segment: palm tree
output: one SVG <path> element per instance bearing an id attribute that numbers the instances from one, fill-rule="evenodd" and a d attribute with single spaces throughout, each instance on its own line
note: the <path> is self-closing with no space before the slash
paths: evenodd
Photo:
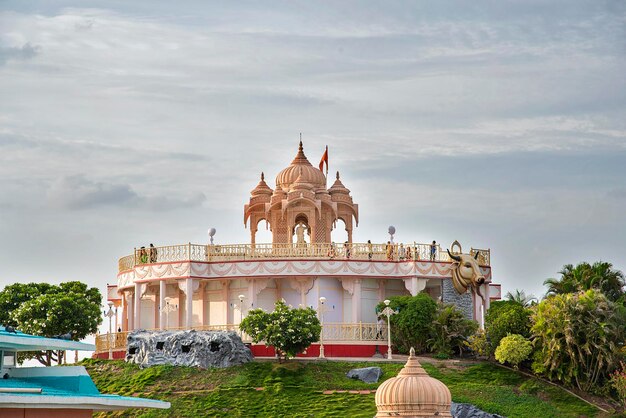
<path id="1" fill-rule="evenodd" d="M 547 295 L 571 293 L 593 289 L 598 290 L 605 294 L 608 299 L 614 302 L 624 298 L 625 294 L 624 289 L 626 283 L 622 272 L 614 269 L 611 263 L 605 262 L 595 262 L 592 266 L 589 263 L 583 262 L 574 267 L 570 264 L 565 265 L 559 273 L 561 275 L 560 279 L 551 278 L 544 281 L 544 285 L 548 286 Z"/>
<path id="2" fill-rule="evenodd" d="M 537 299 L 534 295 L 530 294 L 531 295 L 526 295 L 524 290 L 516 289 L 514 293 L 508 292 L 505 296 L 506 300 L 513 301 L 518 303 L 524 307 L 528 307 L 533 305 L 537 303 Z"/>

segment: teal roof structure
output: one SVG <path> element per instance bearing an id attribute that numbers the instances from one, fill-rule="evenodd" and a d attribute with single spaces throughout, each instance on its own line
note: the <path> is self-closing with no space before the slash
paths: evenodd
<path id="1" fill-rule="evenodd" d="M 95 351 L 95 345 L 75 341 L 37 336 L 23 333 L 19 331 L 13 332 L 6 331 L 6 327 L 0 325 L 0 350 L 23 351 L 56 350 L 64 350 L 71 351 L 75 350 L 84 351 Z"/>

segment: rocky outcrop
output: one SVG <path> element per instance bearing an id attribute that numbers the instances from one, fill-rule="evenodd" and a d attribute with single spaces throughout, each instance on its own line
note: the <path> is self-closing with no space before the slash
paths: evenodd
<path id="1" fill-rule="evenodd" d="M 366 383 L 377 383 L 379 379 L 383 373 L 382 369 L 379 367 L 368 367 L 366 368 L 351 369 L 346 375 L 349 378 L 358 379 Z"/>
<path id="2" fill-rule="evenodd" d="M 249 348 L 244 345 L 239 335 L 234 332 L 216 331 L 197 331 L 193 330 L 177 331 L 154 331 L 136 330 L 128 334 L 126 362 L 138 364 L 141 368 L 156 365 L 166 365 L 187 366 L 205 368 L 222 368 L 245 363 L 251 361 L 253 357 Z"/>
<path id="3" fill-rule="evenodd" d="M 451 414 L 453 418 L 505 418 L 500 415 L 488 413 L 483 411 L 476 407 L 470 404 L 461 404 L 452 402 L 451 407 Z"/>

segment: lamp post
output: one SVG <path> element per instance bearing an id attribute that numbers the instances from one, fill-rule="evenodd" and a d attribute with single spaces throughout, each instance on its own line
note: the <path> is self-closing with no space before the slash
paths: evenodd
<path id="1" fill-rule="evenodd" d="M 321 326 L 320 339 L 320 347 L 319 358 L 325 358 L 324 353 L 323 337 L 324 331 L 324 313 L 326 306 L 325 307 L 326 298 L 324 297 L 320 297 L 319 299 L 320 305 L 319 303 L 318 309 L 320 313 L 320 322 Z"/>
<path id="2" fill-rule="evenodd" d="M 391 342 L 390 323 L 390 319 L 391 315 L 398 313 L 389 307 L 390 302 L 391 301 L 387 299 L 383 302 L 386 306 L 385 308 L 382 312 L 382 314 L 387 316 L 387 332 L 388 346 L 387 359 L 391 360 L 392 358 Z"/>
<path id="3" fill-rule="evenodd" d="M 108 311 L 104 311 L 104 316 L 109 318 L 109 329 L 107 337 L 108 341 L 109 355 L 109 360 L 113 359 L 112 358 L 112 319 L 115 315 L 116 317 L 116 312 L 117 308 L 114 312 L 113 307 L 113 302 L 108 302 L 109 307 Z"/>
<path id="4" fill-rule="evenodd" d="M 242 294 L 241 293 L 238 297 L 240 302 L 239 311 L 240 309 L 240 320 L 239 327 L 240 337 L 242 336 L 241 323 L 243 320 L 243 302 L 245 298 L 246 297 Z"/>
<path id="5" fill-rule="evenodd" d="M 177 304 L 171 304 L 169 303 L 173 300 L 172 299 L 171 297 L 165 297 L 165 301 L 166 305 L 164 308 L 164 312 L 166 313 L 166 330 L 169 329 L 169 313 L 174 311 L 179 308 Z"/>

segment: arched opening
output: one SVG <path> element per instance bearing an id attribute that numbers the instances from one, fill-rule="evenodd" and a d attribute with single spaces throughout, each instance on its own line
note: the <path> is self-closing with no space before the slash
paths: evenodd
<path id="1" fill-rule="evenodd" d="M 307 244 L 311 242 L 311 229 L 309 225 L 307 216 L 303 214 L 298 214 L 295 219 L 295 224 L 292 233 L 292 242 L 298 244 Z"/>
<path id="2" fill-rule="evenodd" d="M 267 244 L 272 243 L 272 233 L 270 230 L 270 224 L 264 219 L 260 219 L 257 224 L 257 229 L 255 235 L 255 243 L 262 244 Z"/>
<path id="3" fill-rule="evenodd" d="M 331 234 L 331 239 L 333 243 L 341 244 L 348 241 L 348 233 L 346 229 L 346 225 L 344 220 L 342 218 L 338 218 L 335 222 L 332 229 Z"/>

